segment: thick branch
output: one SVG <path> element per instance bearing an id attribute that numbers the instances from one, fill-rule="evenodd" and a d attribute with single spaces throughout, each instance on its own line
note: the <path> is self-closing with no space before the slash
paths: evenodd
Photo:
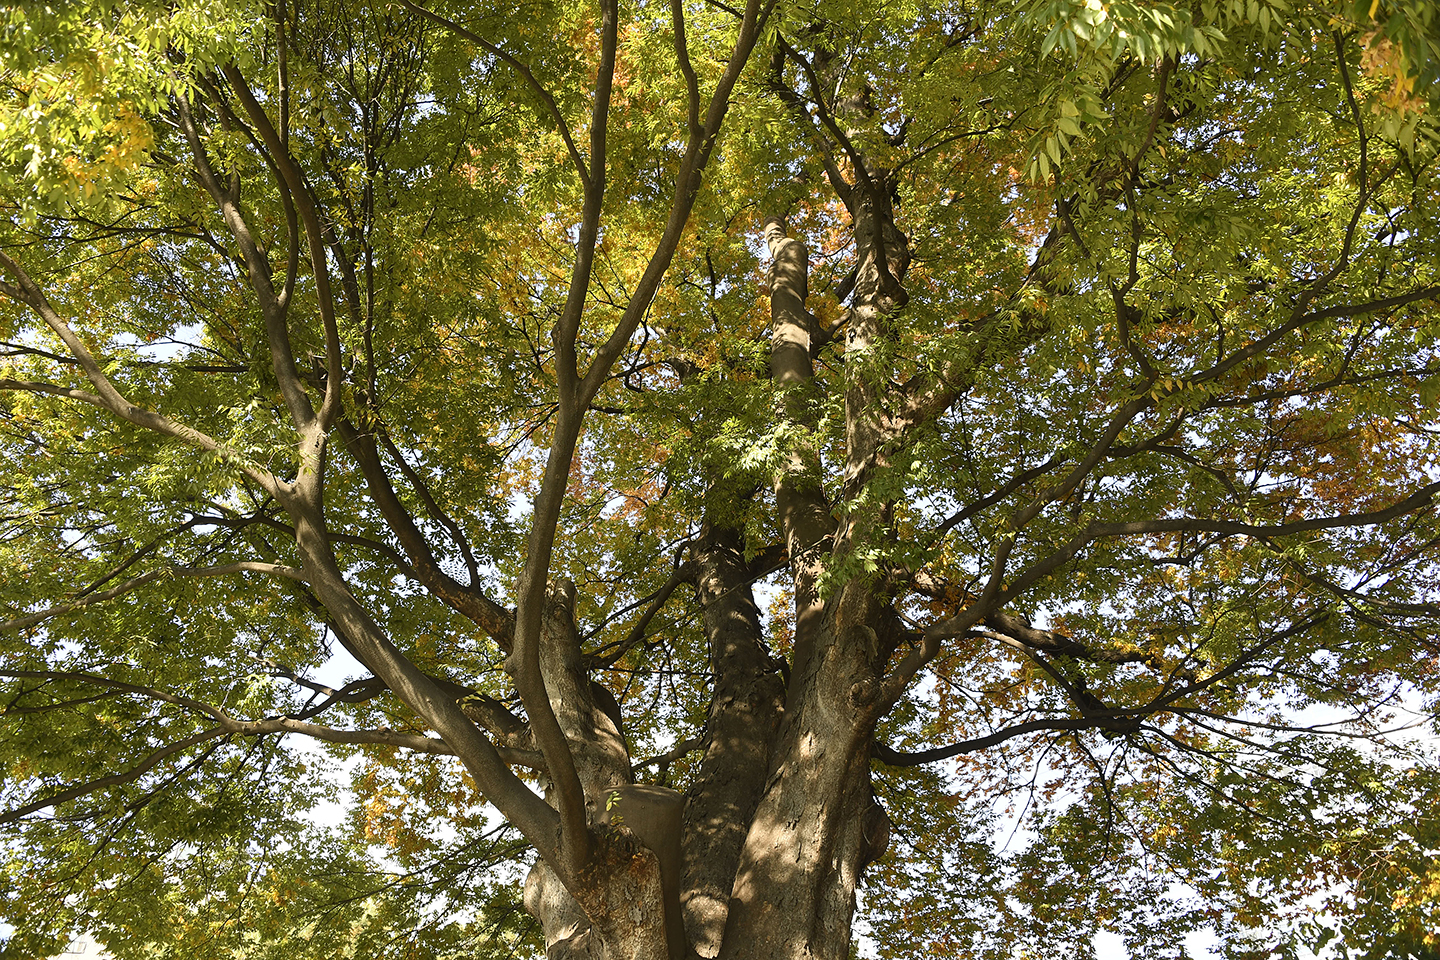
<path id="1" fill-rule="evenodd" d="M 426 720 L 461 759 L 484 795 L 535 846 L 540 855 L 563 871 L 566 860 L 560 856 L 557 813 L 512 772 L 494 745 L 466 715 L 452 693 L 448 693 L 401 652 L 350 591 L 339 568 L 317 504 L 283 490 L 280 502 L 296 523 L 296 543 L 303 559 L 306 576 L 320 601 L 346 637 L 352 653 L 378 676 L 405 704 Z"/>
<path id="2" fill-rule="evenodd" d="M 777 469 L 775 484 L 776 505 L 794 576 L 795 640 L 787 714 L 806 679 L 806 670 L 814 652 L 824 608 L 818 585 L 823 572 L 822 548 L 834 531 L 833 513 L 820 485 L 820 458 L 812 435 L 818 419 L 813 366 L 809 349 L 810 325 L 805 307 L 808 290 L 808 248 L 799 239 L 789 238 L 785 222 L 772 217 L 765 226 L 765 237 L 771 253 L 771 374 L 778 393 L 776 417 L 789 426 L 789 448 Z"/>
<path id="3" fill-rule="evenodd" d="M 985 624 L 1030 648 L 1085 661 L 1111 663 L 1149 662 L 1155 659 L 1154 655 L 1131 645 L 1113 649 L 1096 648 L 1068 636 L 1055 631 L 1036 628 L 1019 618 L 997 610 L 988 614 L 984 619 Z"/>

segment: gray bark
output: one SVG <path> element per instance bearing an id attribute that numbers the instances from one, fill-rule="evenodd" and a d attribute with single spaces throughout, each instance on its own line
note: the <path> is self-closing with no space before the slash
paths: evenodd
<path id="1" fill-rule="evenodd" d="M 703 958 L 715 957 L 719 952 L 741 846 L 767 776 L 769 744 L 780 719 L 783 693 L 776 662 L 766 648 L 742 550 L 743 536 L 733 528 L 707 527 L 694 550 L 697 568 L 696 583 L 714 676 L 714 695 L 707 721 L 708 744 L 686 812 L 684 840 L 685 867 L 682 899 L 686 929 L 697 953 Z"/>

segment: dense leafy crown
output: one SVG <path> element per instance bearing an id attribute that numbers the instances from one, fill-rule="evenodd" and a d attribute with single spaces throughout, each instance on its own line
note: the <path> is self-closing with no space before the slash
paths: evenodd
<path id="1" fill-rule="evenodd" d="M 1320 945 L 1378 959 L 1440 952 L 1437 569 L 1440 552 L 1440 196 L 1436 173 L 1440 13 L 1426 0 L 1088 0 L 751 3 L 538 1 L 511 8 L 419 0 L 99 0 L 7 7 L 0 44 L 0 709 L 2 957 L 42 956 L 85 927 L 122 957 L 502 956 L 544 949 L 519 904 L 516 864 L 578 856 L 563 766 L 525 668 L 550 607 L 572 602 L 583 666 L 617 699 L 638 778 L 699 793 L 718 663 L 697 562 L 715 531 L 733 532 L 764 611 L 763 648 L 803 712 L 805 610 L 839 623 L 863 605 L 873 679 L 815 703 L 873 702 L 873 789 L 894 825 L 889 851 L 866 874 L 857 921 L 863 950 L 885 956 L 1063 956 L 1115 931 L 1136 956 L 1175 956 L 1198 930 L 1238 957 Z M 504 780 L 424 690 L 536 724 L 533 742 L 488 735 L 525 781 L 554 781 L 564 839 Z M 801 320 L 783 312 L 783 253 L 801 249 Z"/>

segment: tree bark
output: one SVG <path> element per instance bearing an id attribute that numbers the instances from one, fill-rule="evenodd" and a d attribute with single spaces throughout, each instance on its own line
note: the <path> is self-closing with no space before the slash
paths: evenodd
<path id="1" fill-rule="evenodd" d="M 741 847 L 766 779 L 771 739 L 780 721 L 783 692 L 775 661 L 762 639 L 761 624 L 743 554 L 743 535 L 735 528 L 707 526 L 692 551 L 697 567 L 696 585 L 714 678 L 714 695 L 706 725 L 708 742 L 697 781 L 690 791 L 685 821 L 684 846 L 685 866 L 682 899 L 686 930 L 697 954 L 714 958 L 719 952 Z"/>
<path id="2" fill-rule="evenodd" d="M 869 689 L 861 679 L 874 676 L 871 665 L 878 645 L 873 630 L 859 625 L 836 634 L 828 617 L 805 678 L 792 676 L 792 703 L 771 773 L 746 838 L 738 868 L 720 957 L 724 960 L 760 960 L 764 958 L 847 958 L 855 893 L 864 856 L 864 819 L 871 802 L 868 749 L 872 726 L 856 693 Z"/>
<path id="3" fill-rule="evenodd" d="M 785 455 L 776 472 L 775 497 L 793 575 L 795 614 L 793 662 L 786 707 L 788 717 L 799 677 L 806 671 L 820 629 L 823 606 L 819 591 L 825 543 L 834 525 L 820 481 L 821 465 L 813 434 L 818 422 L 818 406 L 811 353 L 811 318 L 805 307 L 808 294 L 808 248 L 798 239 L 790 238 L 784 221 L 773 217 L 765 225 L 765 236 L 773 259 L 770 274 L 771 320 L 771 373 L 777 396 L 776 418 L 787 428 Z"/>

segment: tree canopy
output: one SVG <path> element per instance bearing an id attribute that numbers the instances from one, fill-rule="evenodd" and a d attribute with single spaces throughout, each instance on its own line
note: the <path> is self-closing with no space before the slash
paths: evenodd
<path id="1" fill-rule="evenodd" d="M 0 35 L 0 646 L 0 958 L 42 957 L 89 929 L 119 957 L 685 958 L 1032 957 L 1087 955 L 1097 932 L 1119 934 L 1132 957 L 1181 957 L 1197 932 L 1230 957 L 1434 957 L 1440 950 L 1440 514 L 1440 10 L 1427 0 L 887 0 L 541 0 L 495 8 L 452 0 L 78 0 L 7 6 Z"/>

